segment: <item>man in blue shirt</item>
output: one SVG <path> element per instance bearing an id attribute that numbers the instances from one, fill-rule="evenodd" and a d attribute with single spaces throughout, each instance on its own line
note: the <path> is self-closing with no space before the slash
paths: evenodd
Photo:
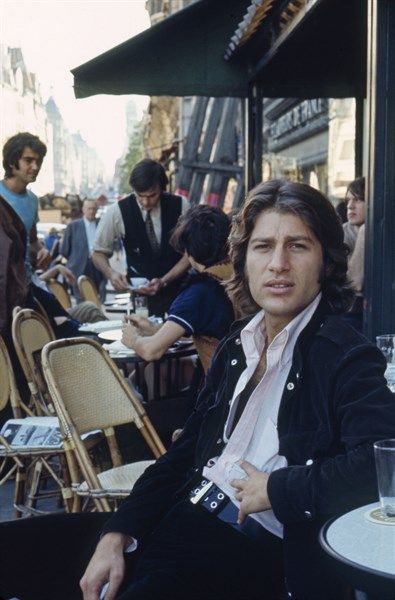
<path id="1" fill-rule="evenodd" d="M 28 184 L 35 182 L 41 168 L 42 163 L 47 151 L 45 144 L 36 136 L 24 131 L 15 135 L 8 139 L 3 148 L 3 165 L 5 173 L 4 179 L 0 183 L 0 194 L 13 208 L 24 224 L 27 234 L 27 244 L 25 262 L 28 279 L 31 279 L 32 272 L 30 256 L 31 252 L 36 254 L 37 268 L 41 268 L 48 263 L 50 256 L 48 251 L 38 239 L 36 225 L 38 218 L 38 198 L 34 193 L 27 189 Z"/>

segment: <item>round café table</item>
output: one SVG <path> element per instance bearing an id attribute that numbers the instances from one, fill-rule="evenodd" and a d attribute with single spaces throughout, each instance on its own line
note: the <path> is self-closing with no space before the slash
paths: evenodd
<path id="1" fill-rule="evenodd" d="M 379 506 L 377 502 L 353 510 L 340 517 L 332 519 L 325 524 L 320 533 L 320 542 L 322 547 L 337 563 L 337 569 L 342 576 L 357 589 L 373 595 L 376 600 L 395 600 L 395 524 L 374 523 L 367 519 L 366 515 Z"/>

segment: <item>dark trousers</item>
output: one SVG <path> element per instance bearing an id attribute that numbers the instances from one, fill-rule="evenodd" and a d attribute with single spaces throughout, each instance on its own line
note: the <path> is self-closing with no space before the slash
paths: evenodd
<path id="1" fill-rule="evenodd" d="M 118 600 L 203 600 L 276 600 L 280 597 L 277 590 L 283 583 L 281 541 L 267 533 L 267 543 L 260 546 L 200 508 L 186 501 L 177 505 L 165 516 L 160 525 L 148 539 L 139 544 L 138 551 L 128 556 L 127 576 Z M 78 584 L 98 540 L 100 530 L 108 515 L 89 513 L 70 515 L 52 515 L 19 520 L 0 524 L 0 597 L 5 598 L 15 596 L 21 600 L 81 600 Z"/>

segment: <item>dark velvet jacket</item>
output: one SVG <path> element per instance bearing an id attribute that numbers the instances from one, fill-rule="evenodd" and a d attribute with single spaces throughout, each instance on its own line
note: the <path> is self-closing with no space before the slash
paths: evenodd
<path id="1" fill-rule="evenodd" d="M 395 397 L 388 388 L 384 376 L 385 360 L 377 348 L 339 317 L 331 314 L 325 303 L 321 302 L 310 322 L 300 335 L 295 346 L 291 369 L 283 392 L 278 418 L 279 453 L 287 458 L 288 466 L 271 473 L 268 483 L 268 493 L 274 513 L 284 525 L 285 563 L 292 575 L 301 556 L 308 556 L 316 540 L 319 527 L 329 517 L 376 500 L 378 496 L 372 442 L 395 436 Z M 219 346 L 199 399 L 198 406 L 177 442 L 140 478 L 131 494 L 107 524 L 105 531 L 120 531 L 141 539 L 150 532 L 177 499 L 182 499 L 200 477 L 203 467 L 211 457 L 219 455 L 223 447 L 223 431 L 235 385 L 246 364 L 239 335 L 245 322 L 235 323 L 233 332 Z M 287 560 L 287 543 L 294 558 Z"/>

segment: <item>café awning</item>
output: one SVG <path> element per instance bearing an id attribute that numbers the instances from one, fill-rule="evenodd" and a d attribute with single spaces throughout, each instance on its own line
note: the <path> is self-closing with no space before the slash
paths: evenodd
<path id="1" fill-rule="evenodd" d="M 98 94 L 129 94 L 181 96 L 192 95 L 245 97 L 248 91 L 248 75 L 244 62 L 238 59 L 229 63 L 224 60 L 224 50 L 238 23 L 249 4 L 249 0 L 199 0 L 165 19 L 138 35 L 72 70 L 74 77 L 74 90 L 76 98 L 82 98 Z"/>

